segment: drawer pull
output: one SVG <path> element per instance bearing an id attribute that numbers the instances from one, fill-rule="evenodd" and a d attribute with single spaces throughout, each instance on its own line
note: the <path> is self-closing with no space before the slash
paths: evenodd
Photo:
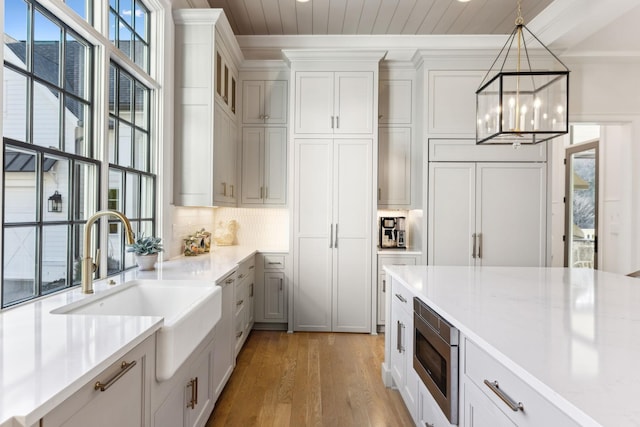
<path id="1" fill-rule="evenodd" d="M 136 365 L 136 361 L 135 360 L 131 362 L 122 361 L 121 366 L 121 370 L 111 378 L 104 383 L 97 381 L 94 386 L 94 389 L 103 392 L 107 390 L 110 387 Z"/>
<path id="2" fill-rule="evenodd" d="M 408 301 L 400 294 L 396 293 L 395 295 L 401 302 L 405 303 Z"/>
<path id="3" fill-rule="evenodd" d="M 253 269 L 256 267 L 254 265 L 251 265 L 247 268 L 249 268 L 249 270 Z"/>
<path id="4" fill-rule="evenodd" d="M 503 391 L 499 387 L 498 381 L 491 382 L 485 378 L 484 384 L 488 386 L 503 402 L 507 404 L 512 411 L 516 412 L 519 410 L 524 410 L 524 406 L 522 402 L 516 402 L 512 399 Z"/>
<path id="5" fill-rule="evenodd" d="M 238 277 L 238 279 L 241 279 L 245 277 L 245 275 L 244 274 L 240 274 Z"/>
<path id="6" fill-rule="evenodd" d="M 236 334 L 236 338 L 238 338 L 242 337 L 243 333 L 243 331 L 238 332 Z"/>
<path id="7" fill-rule="evenodd" d="M 243 299 L 238 301 L 237 301 L 236 305 L 239 306 L 243 304 L 244 300 Z"/>
<path id="8" fill-rule="evenodd" d="M 230 284 L 234 282 L 236 280 L 234 279 L 230 279 L 232 278 L 228 279 L 225 282 L 225 284 Z"/>

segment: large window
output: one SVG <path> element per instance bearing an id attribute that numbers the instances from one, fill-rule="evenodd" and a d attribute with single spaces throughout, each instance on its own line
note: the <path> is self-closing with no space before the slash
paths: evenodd
<path id="1" fill-rule="evenodd" d="M 1 308 L 79 284 L 84 225 L 89 217 L 99 209 L 117 209 L 131 218 L 135 231 L 155 235 L 156 176 L 152 156 L 156 143 L 150 129 L 153 92 L 149 85 L 133 77 L 137 65 L 147 70 L 149 61 L 148 10 L 137 0 L 111 0 L 109 4 L 87 0 L 53 0 L 68 5 L 55 15 L 32 0 L 4 0 L 4 23 L 3 118 L 2 261 Z M 134 266 L 133 260 L 126 255 L 121 224 L 109 221 L 108 230 L 93 229 L 94 242 L 101 241 L 103 268 L 98 275 L 113 274 Z M 112 32 L 101 34 L 91 27 L 93 9 L 99 6 L 109 13 L 118 28 L 127 28 L 131 34 L 126 45 L 123 31 L 111 39 Z M 110 57 L 116 56 L 112 41 L 131 58 L 106 64 L 95 54 L 97 46 L 105 49 Z M 80 15 L 88 23 L 82 30 L 74 28 L 76 20 L 66 16 L 64 10 Z M 94 123 L 105 123 L 108 129 L 97 129 Z M 108 87 L 109 93 L 100 94 L 102 87 Z M 109 103 L 95 102 L 108 97 Z M 95 71 L 108 68 L 109 74 Z M 95 80 L 103 75 L 108 82 Z M 88 40 L 79 33 L 92 35 Z"/>

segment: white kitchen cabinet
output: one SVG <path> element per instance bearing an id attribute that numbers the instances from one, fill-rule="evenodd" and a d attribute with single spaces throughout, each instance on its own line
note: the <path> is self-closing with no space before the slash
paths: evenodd
<path id="1" fill-rule="evenodd" d="M 412 175 L 411 136 L 411 128 L 379 128 L 378 162 L 378 208 L 408 208 L 411 204 L 411 179 Z"/>
<path id="2" fill-rule="evenodd" d="M 235 313 L 234 284 L 236 280 L 237 274 L 235 271 L 216 283 L 222 289 L 221 304 L 222 308 L 221 317 L 215 328 L 216 340 L 216 344 L 213 351 L 213 358 L 214 362 L 212 372 L 212 382 L 215 399 L 219 397 L 235 366 L 235 319 L 234 315 Z"/>
<path id="3" fill-rule="evenodd" d="M 253 310 L 254 312 L 254 299 L 255 259 L 253 256 L 238 265 L 237 275 L 237 279 L 234 286 L 235 309 L 234 316 L 235 334 L 234 349 L 236 357 L 244 344 L 252 328 L 254 319 Z"/>
<path id="4" fill-rule="evenodd" d="M 243 131 L 242 150 L 242 205 L 286 205 L 286 186 L 287 132 L 286 128 L 278 127 L 245 127 Z"/>
<path id="5" fill-rule="evenodd" d="M 577 427 L 579 424 L 535 390 L 526 382 L 504 366 L 498 360 L 465 337 L 463 346 L 461 350 L 464 354 L 463 370 L 461 372 L 461 380 L 464 390 L 464 399 L 463 414 L 465 426 L 508 426 L 531 427 L 540 426 Z"/>
<path id="6" fill-rule="evenodd" d="M 383 80 L 381 79 L 379 83 L 379 101 L 378 120 L 379 124 L 392 125 L 408 125 L 412 123 L 412 113 L 413 83 L 411 79 L 393 80 Z"/>
<path id="7" fill-rule="evenodd" d="M 215 397 L 212 379 L 212 371 L 214 363 L 214 349 L 217 344 L 215 333 L 210 333 L 204 341 L 179 369 L 174 376 L 163 382 L 155 383 L 154 394 L 154 402 L 156 403 L 153 414 L 153 427 L 204 427 L 214 407 Z"/>
<path id="8" fill-rule="evenodd" d="M 413 319 L 413 297 L 397 280 L 391 280 L 390 296 L 391 318 L 389 324 L 390 330 L 384 333 L 390 334 L 390 369 L 394 384 L 399 391 L 413 419 L 416 420 L 418 385 L 418 376 L 413 367 L 413 344 L 414 340 Z"/>
<path id="9" fill-rule="evenodd" d="M 272 124 L 282 125 L 287 123 L 287 88 L 288 82 L 284 80 L 247 80 L 242 83 L 243 111 L 243 124 L 263 124 L 267 125 Z"/>
<path id="10" fill-rule="evenodd" d="M 416 415 L 417 420 L 416 424 L 420 426 L 429 427 L 454 427 L 454 425 L 450 423 L 422 381 L 418 381 L 418 393 Z M 501 425 L 497 424 L 494 426 L 498 427 Z M 479 427 L 479 425 L 474 424 L 474 426 Z"/>
<path id="11" fill-rule="evenodd" d="M 386 265 L 417 265 L 422 255 L 390 254 L 378 254 L 378 271 L 377 294 L 378 301 L 377 308 L 377 325 L 384 325 L 386 320 L 385 303 L 387 289 L 390 289 L 390 284 L 388 284 L 386 274 L 383 268 Z"/>
<path id="12" fill-rule="evenodd" d="M 90 426 L 107 427 L 116 426 L 131 427 L 150 426 L 150 384 L 154 380 L 155 362 L 155 334 L 133 349 L 115 363 L 91 380 L 78 391 L 43 418 L 39 426 L 46 427 L 83 427 Z"/>
<path id="13" fill-rule="evenodd" d="M 487 71 L 474 71 L 430 70 L 428 76 L 428 101 L 427 128 L 429 135 L 444 135 L 454 137 L 475 137 L 476 111 L 476 98 L 475 93 Z"/>
<path id="14" fill-rule="evenodd" d="M 234 207 L 237 202 L 237 196 L 236 173 L 237 129 L 235 124 L 219 105 L 215 106 L 216 113 L 214 117 L 215 127 L 215 141 L 213 149 L 213 168 L 214 172 L 213 183 L 213 201 L 215 205 L 229 206 Z"/>
<path id="15" fill-rule="evenodd" d="M 296 139 L 294 143 L 294 215 L 294 297 L 293 326 L 295 330 L 307 331 L 371 332 L 372 237 L 373 204 L 372 161 L 372 141 L 368 139 L 353 139 Z"/>
<path id="16" fill-rule="evenodd" d="M 288 298 L 287 285 L 287 277 L 285 267 L 286 254 L 272 253 L 274 254 L 265 253 L 258 256 L 257 269 L 257 276 L 261 278 L 261 281 L 256 280 L 255 303 L 255 322 L 260 324 L 259 329 L 280 329 L 279 325 L 286 324 L 288 320 L 287 313 Z"/>
<path id="17" fill-rule="evenodd" d="M 227 19 L 220 10 L 185 10 L 173 10 L 175 25 L 175 99 L 174 202 L 180 206 L 236 206 L 237 187 L 236 182 L 236 119 L 235 115 L 237 73 L 235 64 L 243 58 Z"/>
<path id="18" fill-rule="evenodd" d="M 476 163 L 470 162 L 460 163 L 430 162 L 429 169 L 428 263 L 432 265 L 546 266 L 546 165 L 542 163 Z"/>
<path id="19" fill-rule="evenodd" d="M 295 125 L 294 133 L 299 134 L 372 134 L 374 130 L 374 73 L 367 71 L 328 72 L 324 71 L 300 71 L 295 73 Z"/>

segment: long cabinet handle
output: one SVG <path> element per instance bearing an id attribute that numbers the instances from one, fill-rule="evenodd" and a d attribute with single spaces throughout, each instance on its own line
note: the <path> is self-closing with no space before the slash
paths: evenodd
<path id="1" fill-rule="evenodd" d="M 485 378 L 484 384 L 488 386 L 503 402 L 507 404 L 512 411 L 516 412 L 520 410 L 524 410 L 524 406 L 522 402 L 516 402 L 512 399 L 503 391 L 499 387 L 498 381 L 494 381 L 492 382 L 486 379 Z"/>
<path id="2" fill-rule="evenodd" d="M 284 279 L 280 278 L 279 291 L 282 291 L 283 289 L 283 280 Z"/>
<path id="3" fill-rule="evenodd" d="M 477 236 L 476 233 L 473 233 L 472 236 L 472 258 L 475 259 L 476 257 L 476 240 Z"/>
<path id="4" fill-rule="evenodd" d="M 386 293 L 386 279 L 383 279 L 382 284 L 382 292 L 385 293 Z"/>
<path id="5" fill-rule="evenodd" d="M 227 194 L 227 186 L 226 182 L 222 182 L 223 188 L 223 194 L 226 198 Z"/>
<path id="6" fill-rule="evenodd" d="M 334 116 L 331 116 L 331 127 L 333 130 L 334 126 Z"/>
<path id="7" fill-rule="evenodd" d="M 99 390 L 102 392 L 106 391 L 110 387 L 130 370 L 135 366 L 137 362 L 135 360 L 131 362 L 122 361 L 121 366 L 121 370 L 108 380 L 104 383 L 97 381 L 94 386 L 94 390 Z"/>
<path id="8" fill-rule="evenodd" d="M 334 248 L 338 248 L 338 224 L 336 224 L 335 227 L 335 235 Z"/>
<path id="9" fill-rule="evenodd" d="M 396 293 L 395 295 L 401 302 L 405 303 L 408 301 L 400 294 Z"/>
<path id="10" fill-rule="evenodd" d="M 263 199 L 264 198 L 263 193 L 263 187 L 260 187 L 260 199 Z"/>
<path id="11" fill-rule="evenodd" d="M 477 255 L 478 259 L 481 259 L 482 257 L 482 233 L 478 233 L 478 248 Z"/>
<path id="12" fill-rule="evenodd" d="M 401 339 L 402 325 L 400 321 L 397 321 L 397 337 L 396 335 L 397 341 L 396 349 L 399 353 L 403 352 L 401 350 L 401 343 L 400 341 Z"/>
<path id="13" fill-rule="evenodd" d="M 330 227 L 330 241 L 329 248 L 333 248 L 333 224 L 331 224 Z"/>
<path id="14" fill-rule="evenodd" d="M 403 353 L 406 351 L 404 339 L 405 335 L 405 329 L 406 327 L 404 323 L 400 323 L 400 331 L 399 340 L 401 344 L 400 345 L 400 352 Z"/>
<path id="15" fill-rule="evenodd" d="M 339 129 L 339 116 L 336 116 L 336 128 Z"/>

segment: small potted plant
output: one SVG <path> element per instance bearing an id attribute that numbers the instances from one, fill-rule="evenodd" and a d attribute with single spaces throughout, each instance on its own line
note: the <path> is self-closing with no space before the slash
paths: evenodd
<path id="1" fill-rule="evenodd" d="M 153 270 L 158 257 L 158 253 L 163 251 L 161 242 L 161 238 L 149 236 L 147 237 L 140 233 L 136 238 L 134 243 L 128 247 L 127 252 L 133 252 L 135 255 L 136 262 L 140 270 Z"/>

